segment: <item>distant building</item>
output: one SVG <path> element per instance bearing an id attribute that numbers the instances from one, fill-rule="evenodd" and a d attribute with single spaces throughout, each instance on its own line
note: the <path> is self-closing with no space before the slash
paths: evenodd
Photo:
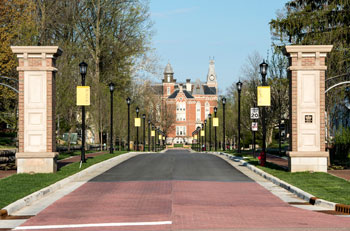
<path id="1" fill-rule="evenodd" d="M 169 62 L 164 69 L 164 78 L 162 81 L 162 105 L 168 112 L 166 113 L 173 113 L 173 118 L 176 118 L 172 126 L 167 135 L 167 143 L 192 143 L 192 132 L 203 123 L 210 113 L 213 115 L 214 107 L 216 107 L 218 98 L 217 77 L 215 71 L 215 64 L 214 60 L 210 60 L 208 73 L 207 75 L 206 82 L 201 82 L 199 78 L 192 84 L 190 79 L 187 79 L 185 83 L 177 83 L 174 77 L 174 72 Z"/>

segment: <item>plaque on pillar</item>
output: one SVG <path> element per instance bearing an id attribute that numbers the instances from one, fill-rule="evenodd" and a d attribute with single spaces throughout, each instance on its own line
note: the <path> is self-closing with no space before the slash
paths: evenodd
<path id="1" fill-rule="evenodd" d="M 57 158 L 55 134 L 55 73 L 57 70 L 55 66 L 55 60 L 63 52 L 56 46 L 11 46 L 12 51 L 16 54 L 20 65 L 16 68 L 19 73 L 19 125 L 18 123 L 19 150 L 16 154 L 17 168 L 17 173 L 51 173 L 57 171 Z"/>
<path id="2" fill-rule="evenodd" d="M 290 73 L 290 120 L 290 151 L 286 153 L 289 157 L 289 168 L 291 172 L 309 171 L 322 172 L 327 172 L 327 163 L 328 153 L 325 149 L 325 72 L 328 68 L 325 64 L 327 53 L 331 52 L 333 45 L 293 45 L 286 47 L 285 51 L 290 60 L 290 65 L 288 69 Z"/>

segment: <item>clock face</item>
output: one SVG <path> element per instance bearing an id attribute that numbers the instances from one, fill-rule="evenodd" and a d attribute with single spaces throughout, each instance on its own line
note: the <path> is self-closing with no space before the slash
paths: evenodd
<path id="1" fill-rule="evenodd" d="M 213 75 L 211 75 L 210 78 L 211 82 L 212 81 L 215 79 Z"/>

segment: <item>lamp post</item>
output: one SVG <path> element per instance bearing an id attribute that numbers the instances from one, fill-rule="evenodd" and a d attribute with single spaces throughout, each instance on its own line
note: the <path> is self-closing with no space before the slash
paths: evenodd
<path id="1" fill-rule="evenodd" d="M 225 125 L 225 110 L 226 98 L 222 98 L 223 112 L 223 149 L 225 152 L 226 148 L 226 140 Z"/>
<path id="2" fill-rule="evenodd" d="M 150 153 L 151 149 L 151 121 L 149 118 L 148 123 L 148 150 Z"/>
<path id="3" fill-rule="evenodd" d="M 215 126 L 214 129 L 214 134 L 215 132 L 214 137 L 215 147 L 215 151 L 217 151 L 217 126 Z M 217 118 L 217 107 L 214 107 L 214 118 Z"/>
<path id="4" fill-rule="evenodd" d="M 262 123 L 263 137 L 262 150 L 263 154 L 262 156 L 263 158 L 261 162 L 263 166 L 265 165 L 266 161 L 266 123 L 265 125 L 266 110 L 264 106 L 262 109 Z M 266 77 L 268 66 L 268 65 L 263 59 L 263 63 L 260 64 L 260 71 L 262 78 L 262 86 L 266 86 Z"/>
<path id="5" fill-rule="evenodd" d="M 200 131 L 201 133 L 201 129 L 198 125 L 197 129 L 197 133 L 198 143 L 198 151 L 200 151 L 201 143 L 201 139 L 200 134 L 201 136 Z"/>
<path id="6" fill-rule="evenodd" d="M 82 139 L 81 156 L 81 162 L 85 163 L 86 162 L 85 155 L 85 127 L 86 129 L 85 122 L 85 106 L 82 106 Z M 80 72 L 82 79 L 82 86 L 85 86 L 85 78 L 87 71 L 87 67 L 88 65 L 84 61 L 79 64 Z"/>
<path id="7" fill-rule="evenodd" d="M 128 140 L 127 138 L 128 142 L 128 151 L 130 151 L 130 109 L 131 99 L 128 97 L 126 100 L 128 107 Z"/>
<path id="8" fill-rule="evenodd" d="M 203 151 L 203 149 L 202 148 L 204 143 L 203 142 L 203 138 L 205 134 L 202 135 L 202 133 L 205 133 L 204 129 L 204 125 L 202 122 L 201 127 L 201 151 Z"/>
<path id="9" fill-rule="evenodd" d="M 211 145 L 212 147 L 211 140 L 211 125 L 212 127 L 211 118 L 211 114 L 208 114 L 209 122 L 209 151 L 211 151 Z"/>
<path id="10" fill-rule="evenodd" d="M 206 123 L 207 125 L 207 121 L 205 118 L 204 123 L 205 130 L 204 128 L 205 136 L 205 151 L 207 151 L 207 134 L 206 127 L 207 129 Z"/>
<path id="11" fill-rule="evenodd" d="M 241 94 L 242 86 L 242 82 L 238 81 L 236 84 L 238 93 L 238 153 L 241 153 L 241 142 L 240 137 L 241 139 L 240 134 L 241 136 L 240 131 L 240 122 L 241 106 Z"/>
<path id="12" fill-rule="evenodd" d="M 110 101 L 111 107 L 110 105 L 111 109 L 109 110 L 111 110 L 110 115 L 110 154 L 114 153 L 113 152 L 113 97 L 114 87 L 115 87 L 114 83 L 110 83 L 109 85 L 110 95 Z"/>
<path id="13" fill-rule="evenodd" d="M 145 138 L 146 123 L 145 124 L 146 115 L 144 114 L 142 115 L 143 123 L 143 151 L 145 151 L 145 144 L 146 136 Z"/>
<path id="14" fill-rule="evenodd" d="M 139 138 L 139 128 L 137 125 L 136 130 L 137 131 L 136 138 L 136 151 L 139 151 L 139 142 L 138 144 Z M 136 118 L 140 118 L 138 117 L 139 115 L 139 108 L 137 105 L 136 110 Z"/>
<path id="15" fill-rule="evenodd" d="M 155 132 L 155 127 L 152 123 L 152 131 L 154 134 L 153 138 L 154 136 L 153 141 L 153 150 L 155 153 L 155 137 L 156 133 L 155 135 L 156 130 Z"/>

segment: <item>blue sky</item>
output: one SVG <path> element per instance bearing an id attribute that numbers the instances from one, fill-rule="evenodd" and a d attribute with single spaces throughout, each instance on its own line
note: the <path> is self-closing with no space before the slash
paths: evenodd
<path id="1" fill-rule="evenodd" d="M 153 38 L 153 47 L 156 48 L 156 52 L 160 59 L 160 64 L 165 67 L 169 59 L 174 70 L 177 81 L 184 82 L 188 77 L 193 81 L 198 78 L 205 82 L 209 63 L 209 56 L 214 56 L 215 58 L 219 89 L 221 93 L 225 92 L 226 88 L 237 81 L 240 74 L 241 67 L 245 62 L 247 56 L 255 51 L 266 57 L 271 45 L 271 39 L 269 21 L 276 17 L 276 11 L 283 8 L 287 0 L 248 0 L 244 1 L 232 0 L 151 0 L 150 5 L 151 17 L 154 23 L 155 34 Z"/>

